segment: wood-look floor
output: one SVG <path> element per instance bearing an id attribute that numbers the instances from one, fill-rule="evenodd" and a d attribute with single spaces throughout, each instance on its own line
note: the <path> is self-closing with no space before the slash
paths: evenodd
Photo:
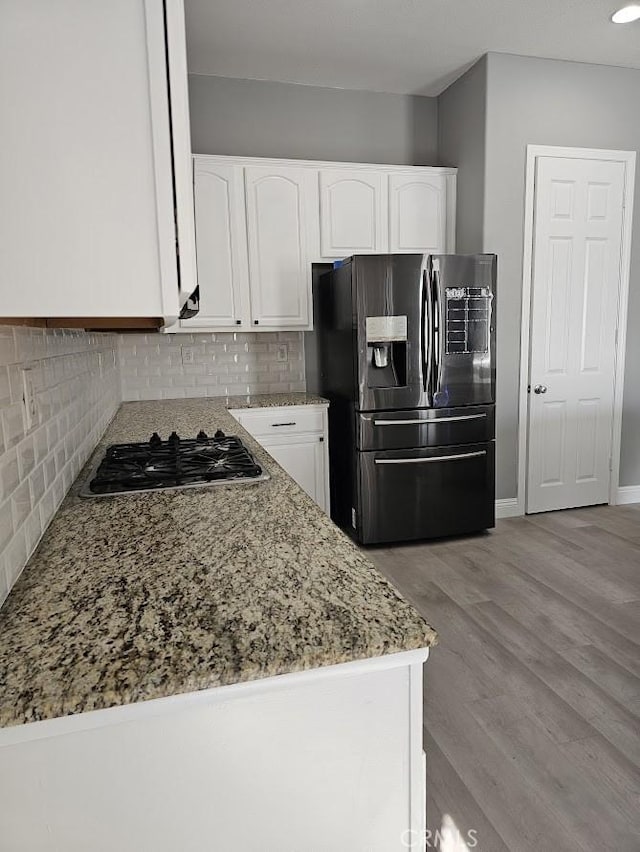
<path id="1" fill-rule="evenodd" d="M 424 734 L 427 756 L 428 826 L 435 833 L 447 813 L 462 833 L 475 830 L 476 850 L 487 852 L 640 852 L 640 505 L 572 510 L 499 521 L 495 531 L 461 539 L 369 550 L 369 556 L 438 631 L 441 639 L 426 665 Z"/>

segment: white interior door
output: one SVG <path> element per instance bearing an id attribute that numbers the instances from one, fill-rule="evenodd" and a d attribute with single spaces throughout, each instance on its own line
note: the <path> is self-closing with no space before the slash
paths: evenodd
<path id="1" fill-rule="evenodd" d="M 618 303 L 620 282 L 625 168 L 624 162 L 544 156 L 537 158 L 534 210 L 530 377 L 528 424 L 528 453 L 527 512 L 537 512 L 609 502 Z"/>

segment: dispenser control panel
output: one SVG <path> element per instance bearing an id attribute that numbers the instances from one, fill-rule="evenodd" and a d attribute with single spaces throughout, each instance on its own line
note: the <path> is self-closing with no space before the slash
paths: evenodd
<path id="1" fill-rule="evenodd" d="M 407 339 L 407 315 L 397 315 L 393 316 L 366 316 L 366 339 L 368 344 L 376 343 L 405 342 Z"/>

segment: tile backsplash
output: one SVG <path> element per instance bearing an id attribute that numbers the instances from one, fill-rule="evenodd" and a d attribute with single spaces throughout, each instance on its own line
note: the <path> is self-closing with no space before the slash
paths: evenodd
<path id="1" fill-rule="evenodd" d="M 116 336 L 69 330 L 50 330 L 0 326 L 0 604 L 4 601 L 81 468 L 93 450 L 119 405 L 120 393 Z M 24 402 L 24 369 L 28 369 L 34 390 L 36 408 L 34 422 L 28 429 Z"/>
<path id="2" fill-rule="evenodd" d="M 90 456 L 122 400 L 130 400 L 305 391 L 303 334 L 295 332 L 179 334 L 96 334 L 73 330 L 51 330 L 0 326 L 0 606 L 7 596 L 82 466 Z M 28 427 L 24 399 L 24 370 L 28 370 L 34 390 L 36 409 L 34 423 Z"/>
<path id="3" fill-rule="evenodd" d="M 157 399 L 202 396 L 221 396 L 296 391 L 305 391 L 303 335 L 299 332 L 217 333 L 190 334 L 123 334 L 118 337 L 123 400 Z"/>

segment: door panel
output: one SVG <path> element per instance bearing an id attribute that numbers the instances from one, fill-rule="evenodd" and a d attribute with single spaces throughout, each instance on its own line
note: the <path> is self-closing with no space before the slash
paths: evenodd
<path id="1" fill-rule="evenodd" d="M 387 199 L 385 175 L 371 170 L 322 169 L 320 173 L 321 237 L 321 252 L 323 257 L 344 257 L 354 254 L 385 252 L 387 248 L 386 232 L 387 220 Z"/>
<path id="2" fill-rule="evenodd" d="M 431 369 L 433 405 L 439 408 L 453 406 L 487 404 L 495 401 L 495 354 L 496 276 L 496 256 L 489 254 L 474 255 L 436 255 L 430 257 L 430 272 L 431 290 L 429 297 L 435 328 L 435 336 Z"/>
<path id="3" fill-rule="evenodd" d="M 426 253 L 441 253 L 446 251 L 446 175 L 423 175 L 391 174 L 389 178 L 389 215 L 390 219 L 389 252 Z"/>
<path id="4" fill-rule="evenodd" d="M 354 257 L 353 268 L 355 292 L 355 311 L 357 323 L 357 358 L 358 394 L 356 407 L 362 411 L 372 411 L 428 407 L 430 402 L 424 380 L 426 342 L 425 337 L 425 305 L 424 301 L 427 257 L 419 254 L 376 255 Z M 390 350 L 389 362 L 393 364 L 393 373 L 376 368 L 371 318 L 383 320 L 387 318 L 405 332 L 399 336 L 405 338 Z"/>
<path id="5" fill-rule="evenodd" d="M 491 527 L 495 524 L 494 473 L 494 443 L 487 442 L 429 449 L 358 453 L 359 475 L 359 507 L 356 520 L 358 537 L 364 544 L 410 540 L 467 533 Z"/>
<path id="6" fill-rule="evenodd" d="M 623 162 L 546 157 L 537 160 L 532 294 L 527 511 L 535 512 L 608 502 L 609 488 L 617 312 L 620 272 L 624 179 Z"/>
<path id="7" fill-rule="evenodd" d="M 197 267 L 197 274 L 200 293 L 200 310 L 196 318 L 181 322 L 184 327 L 209 325 L 222 328 L 229 327 L 235 328 L 244 322 L 248 328 L 248 267 L 241 168 L 196 158 L 194 162 L 194 189 Z"/>
<path id="8" fill-rule="evenodd" d="M 309 325 L 310 249 L 312 241 L 313 213 L 315 193 L 314 174 L 311 170 L 291 167 L 251 167 L 245 168 L 245 177 L 252 327 L 299 327 Z"/>
<path id="9" fill-rule="evenodd" d="M 322 509 L 326 511 L 325 482 L 325 465 L 324 443 L 322 437 L 317 435 L 291 435 L 281 438 L 264 437 L 259 440 L 261 444 L 295 481 Z"/>

